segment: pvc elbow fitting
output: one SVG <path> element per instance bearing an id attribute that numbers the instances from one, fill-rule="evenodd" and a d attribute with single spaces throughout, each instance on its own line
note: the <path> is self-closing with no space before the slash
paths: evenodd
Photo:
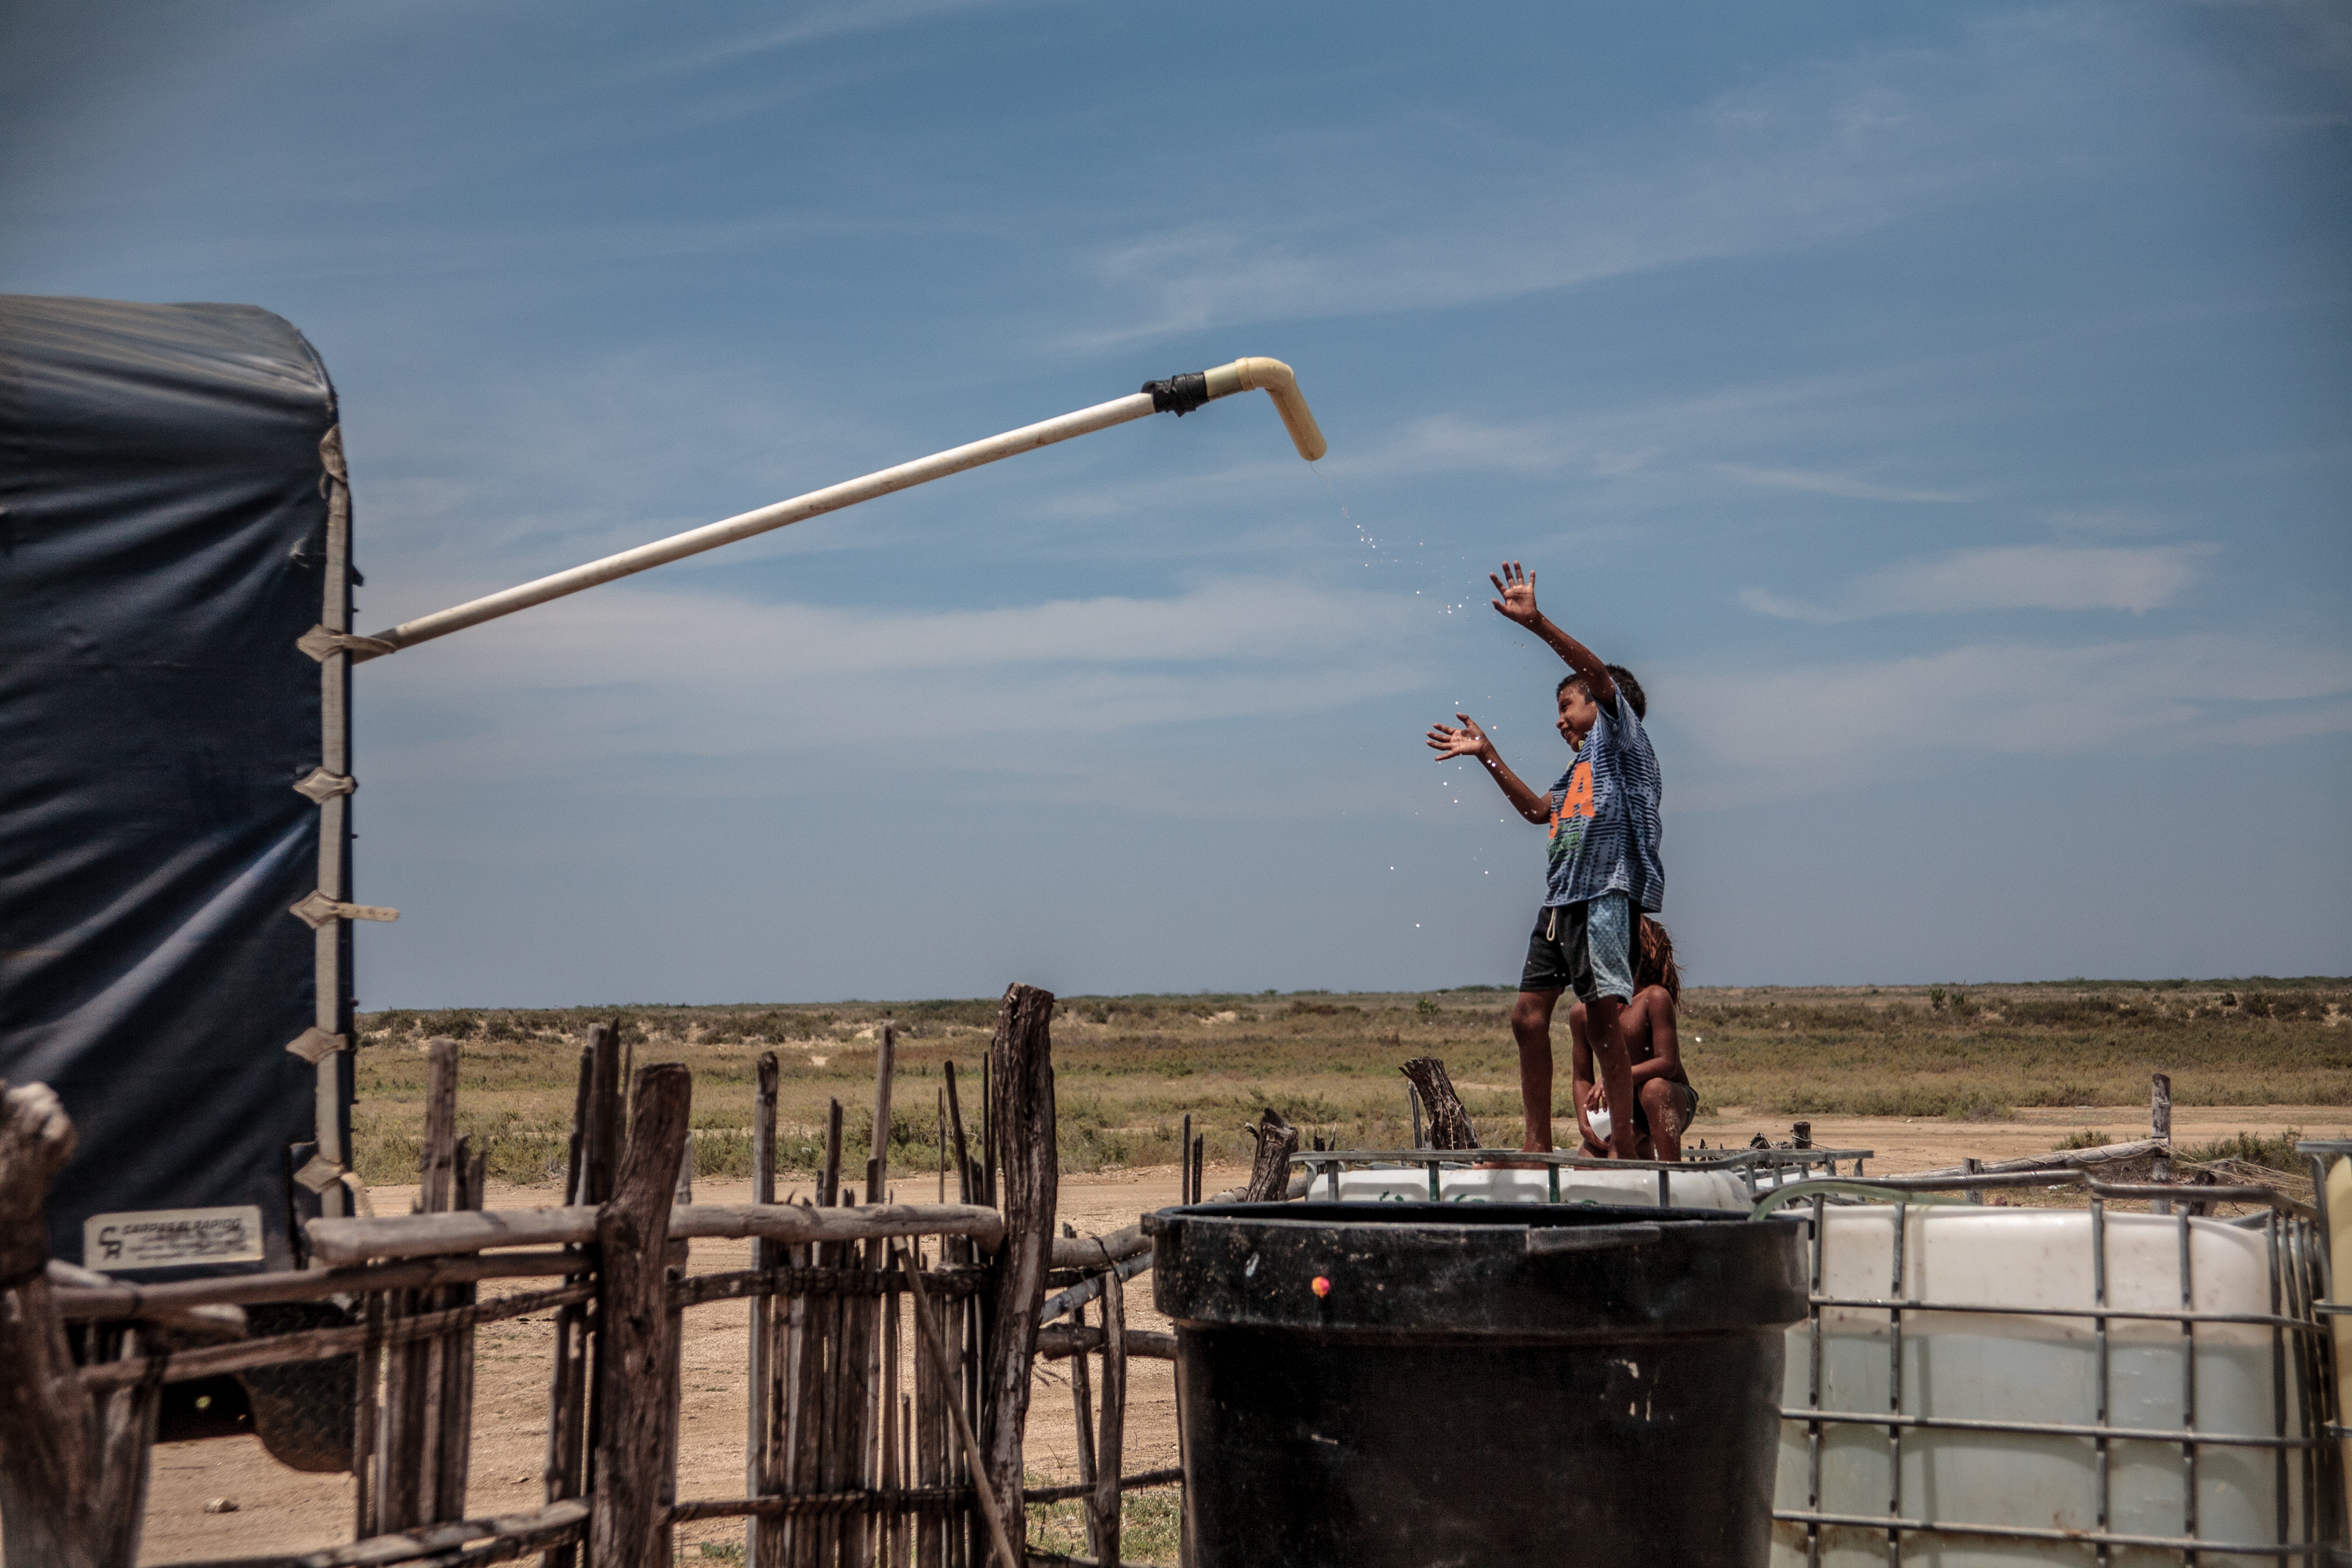
<path id="1" fill-rule="evenodd" d="M 1326 455 L 1328 446 L 1297 385 L 1293 369 L 1282 361 L 1262 357 L 1245 357 L 1205 372 L 1207 399 L 1213 400 L 1242 391 L 1263 390 L 1270 395 L 1301 458 L 1312 463 Z"/>

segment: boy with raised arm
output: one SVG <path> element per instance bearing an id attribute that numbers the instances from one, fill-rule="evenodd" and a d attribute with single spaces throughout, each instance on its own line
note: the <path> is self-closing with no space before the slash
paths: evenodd
<path id="1" fill-rule="evenodd" d="M 1572 669 L 1556 689 L 1558 730 L 1575 755 L 1547 797 L 1531 790 L 1502 761 L 1489 738 L 1469 715 L 1457 713 L 1462 729 L 1434 724 L 1425 739 L 1440 758 L 1475 755 L 1526 820 L 1549 826 L 1547 890 L 1530 942 L 1511 1022 L 1519 1057 L 1527 1152 L 1550 1151 L 1553 1071 L 1550 1024 L 1560 993 L 1571 987 L 1586 1007 L 1586 1026 L 1608 1104 L 1625 1108 L 1634 1104 L 1631 1064 L 1620 1015 L 1634 994 L 1635 919 L 1662 907 L 1664 878 L 1658 856 L 1661 787 L 1656 760 L 1642 724 L 1647 706 L 1638 683 L 1622 666 L 1608 666 L 1538 611 L 1533 576 L 1514 561 L 1490 577 L 1501 597 L 1491 602 L 1497 612 L 1545 640 Z M 1618 1116 L 1610 1141 L 1617 1158 L 1635 1157 L 1633 1117 Z"/>

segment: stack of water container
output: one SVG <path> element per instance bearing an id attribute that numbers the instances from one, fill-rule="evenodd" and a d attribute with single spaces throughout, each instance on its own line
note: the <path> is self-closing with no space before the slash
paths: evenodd
<path id="1" fill-rule="evenodd" d="M 2335 1528 L 2342 1493 L 2324 1443 L 2332 1401 L 2321 1373 L 2316 1295 L 2324 1268 L 2310 1224 L 2272 1214 L 2255 1229 L 2218 1219 L 2089 1209 L 1822 1205 L 1812 1217 L 1812 1321 L 1788 1336 L 1774 1550 L 1776 1565 L 1933 1563 L 1946 1568 L 2039 1563 L 2251 1563 L 2307 1559 Z"/>
<path id="2" fill-rule="evenodd" d="M 2352 1403 L 2352 1320 L 2330 1310 L 2327 1238 L 2352 1250 L 2352 1142 L 2305 1144 L 2319 1180 L 2319 1218 L 2292 1205 L 2239 1220 L 2124 1210 L 2096 1199 L 2086 1208 L 1986 1206 L 1847 1181 L 1816 1184 L 1771 1221 L 1806 1225 L 1812 1293 L 1810 1321 L 1788 1333 L 1773 1547 L 1775 1568 L 1929 1563 L 1952 1568 L 2058 1563 L 2137 1568 L 2143 1564 L 2352 1563 L 2345 1487 L 2352 1453 L 2340 1412 Z M 1811 1173 L 1740 1159 L 1609 1169 L 1551 1158 L 1526 1170 L 1436 1163 L 1422 1157 L 1356 1167 L 1315 1161 L 1313 1199 L 1361 1202 L 1580 1203 L 1741 1209 Z"/>

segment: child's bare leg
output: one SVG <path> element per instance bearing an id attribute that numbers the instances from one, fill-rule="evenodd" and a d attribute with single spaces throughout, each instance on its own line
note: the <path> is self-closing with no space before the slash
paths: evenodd
<path id="1" fill-rule="evenodd" d="M 1510 1019 L 1517 1048 L 1525 1128 L 1524 1152 L 1550 1152 L 1553 1147 L 1551 1130 L 1551 1105 L 1553 1077 L 1550 1025 L 1559 991 L 1520 991 Z"/>
<path id="2" fill-rule="evenodd" d="M 1607 1103 L 1613 1113 L 1611 1142 L 1615 1158 L 1636 1159 L 1636 1135 L 1632 1110 L 1634 1104 L 1630 1053 L 1622 1030 L 1622 1000 L 1613 997 L 1594 997 L 1586 1003 L 1588 1033 Z M 1524 1092 L 1526 1050 L 1522 1045 L 1522 1073 Z M 1547 1055 L 1547 1085 L 1549 1080 L 1549 1058 Z"/>
<path id="3" fill-rule="evenodd" d="M 1680 1132 L 1680 1108 L 1672 1085 L 1664 1079 L 1654 1079 L 1642 1086 L 1641 1103 L 1651 1130 L 1655 1159 L 1662 1162 L 1676 1162 L 1681 1159 Z"/>

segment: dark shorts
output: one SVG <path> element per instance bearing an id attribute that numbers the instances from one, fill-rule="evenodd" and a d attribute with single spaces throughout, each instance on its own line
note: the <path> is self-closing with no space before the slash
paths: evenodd
<path id="1" fill-rule="evenodd" d="M 1521 991 L 1572 991 L 1580 1001 L 1589 1002 L 1603 994 L 1629 1002 L 1633 994 L 1630 910 L 1624 893 L 1612 893 L 1587 902 L 1541 908 L 1531 937 L 1520 984 Z"/>

